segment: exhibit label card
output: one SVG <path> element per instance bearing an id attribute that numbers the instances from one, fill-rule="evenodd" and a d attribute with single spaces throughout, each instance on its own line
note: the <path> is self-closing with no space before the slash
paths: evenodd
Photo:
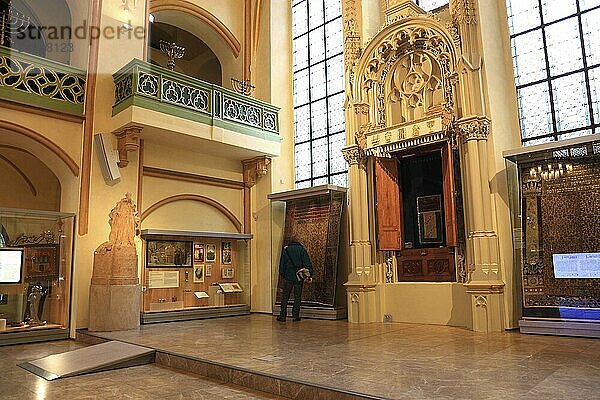
<path id="1" fill-rule="evenodd" d="M 575 253 L 571 254 L 553 254 L 554 273 L 556 278 L 564 278 L 595 279 L 600 278 L 600 253 Z"/>
<path id="2" fill-rule="evenodd" d="M 17 283 L 21 281 L 22 254 L 22 250 L 5 250 L 0 253 L 0 283 L 6 284 Z"/>
<path id="3" fill-rule="evenodd" d="M 157 288 L 175 288 L 179 287 L 179 271 L 149 271 L 148 286 L 150 289 Z"/>

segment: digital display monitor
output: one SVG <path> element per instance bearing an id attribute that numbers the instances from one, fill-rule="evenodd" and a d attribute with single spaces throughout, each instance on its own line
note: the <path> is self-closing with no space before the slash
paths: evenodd
<path id="1" fill-rule="evenodd" d="M 573 253 L 569 254 L 553 254 L 553 262 L 555 278 L 568 278 L 591 279 L 600 279 L 600 253 Z"/>
<path id="2" fill-rule="evenodd" d="M 5 248 L 0 248 L 0 284 L 16 284 L 21 283 L 24 251 L 23 249 Z"/>

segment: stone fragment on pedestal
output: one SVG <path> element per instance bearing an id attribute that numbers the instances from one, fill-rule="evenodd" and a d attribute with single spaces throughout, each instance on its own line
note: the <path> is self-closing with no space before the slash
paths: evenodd
<path id="1" fill-rule="evenodd" d="M 90 305 L 89 323 L 88 330 L 93 331 L 109 331 L 135 329 L 139 327 L 140 321 L 140 288 L 138 275 L 137 254 L 134 241 L 139 229 L 139 220 L 136 209 L 129 193 L 118 202 L 109 215 L 111 228 L 109 240 L 98 247 L 94 255 L 94 262 L 89 301 Z"/>

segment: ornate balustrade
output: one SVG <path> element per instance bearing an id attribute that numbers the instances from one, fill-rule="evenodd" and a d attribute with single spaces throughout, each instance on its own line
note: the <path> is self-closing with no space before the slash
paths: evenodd
<path id="1" fill-rule="evenodd" d="M 83 115 L 85 92 L 86 75 L 85 71 L 79 70 L 67 65 L 0 46 L 0 99 L 80 116 Z"/>
<path id="2" fill-rule="evenodd" d="M 279 141 L 279 131 L 278 108 L 265 102 L 241 95 L 225 88 L 137 60 L 133 60 L 113 75 L 115 86 L 115 103 L 113 107 L 113 116 L 131 106 L 136 106 L 211 125 L 219 126 L 237 132 Z"/>

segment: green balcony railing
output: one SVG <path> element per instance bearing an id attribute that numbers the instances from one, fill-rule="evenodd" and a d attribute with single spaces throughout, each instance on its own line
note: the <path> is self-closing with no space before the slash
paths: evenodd
<path id="1" fill-rule="evenodd" d="M 135 59 L 113 75 L 115 86 L 115 103 L 113 107 L 113 116 L 131 106 L 136 106 L 211 125 L 219 126 L 233 131 L 272 140 L 279 140 L 279 129 L 278 108 L 270 104 L 194 78 Z"/>
<path id="2" fill-rule="evenodd" d="M 6 100 L 23 104 L 80 116 L 83 115 L 85 94 L 86 72 L 73 67 L 40 57 L 31 55 L 0 46 L 0 98 Z"/>

